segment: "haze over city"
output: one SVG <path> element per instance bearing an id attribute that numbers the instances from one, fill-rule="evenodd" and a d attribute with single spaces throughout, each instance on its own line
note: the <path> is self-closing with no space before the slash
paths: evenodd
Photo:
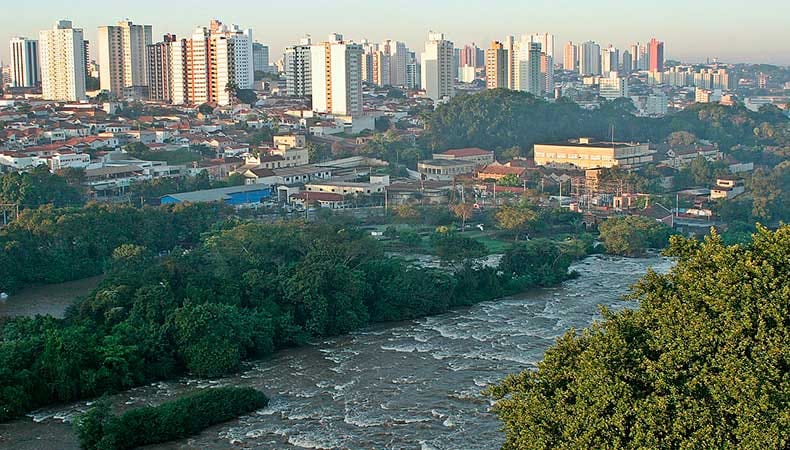
<path id="1" fill-rule="evenodd" d="M 154 37 L 170 32 L 183 37 L 212 17 L 253 29 L 255 39 L 270 46 L 272 61 L 279 58 L 286 46 L 294 44 L 306 33 L 320 39 L 332 32 L 338 32 L 355 41 L 393 39 L 404 41 L 412 48 L 420 48 L 428 30 L 441 31 L 458 46 L 472 41 L 484 49 L 491 40 L 500 40 L 505 36 L 536 32 L 549 32 L 555 34 L 558 47 L 567 40 L 579 41 L 593 40 L 605 46 L 610 43 L 620 48 L 637 41 L 643 42 L 655 36 L 667 43 L 667 59 L 677 59 L 687 62 L 703 62 L 710 57 L 729 62 L 790 64 L 790 50 L 786 47 L 790 41 L 790 1 L 766 0 L 753 5 L 737 0 L 691 2 L 679 0 L 652 2 L 617 0 L 584 1 L 572 0 L 540 0 L 527 3 L 515 0 L 473 1 L 458 2 L 447 0 L 408 0 L 395 3 L 387 2 L 338 0 L 332 1 L 309 0 L 296 3 L 239 0 L 224 8 L 220 3 L 202 0 L 187 2 L 166 2 L 147 0 L 124 3 L 90 0 L 72 1 L 40 0 L 7 4 L 0 22 L 0 42 L 7 42 L 14 36 L 35 37 L 39 30 L 49 28 L 56 20 L 67 18 L 73 21 L 75 27 L 84 28 L 87 40 L 95 40 L 97 27 L 128 18 L 137 23 L 152 24 Z M 0 58 L 7 63 L 9 56 L 8 45 L 0 47 Z"/>
<path id="2" fill-rule="evenodd" d="M 790 448 L 788 353 L 790 346 L 790 1 L 567 0 L 501 1 L 103 1 L 23 0 L 5 4 L 0 19 L 0 447 L 26 450 L 230 449 L 418 449 L 425 450 L 686 449 L 757 450 Z"/>

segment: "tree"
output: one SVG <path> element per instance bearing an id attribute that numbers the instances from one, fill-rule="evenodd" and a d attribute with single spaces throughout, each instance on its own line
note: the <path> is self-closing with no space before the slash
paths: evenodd
<path id="1" fill-rule="evenodd" d="M 474 205 L 467 203 L 459 203 L 453 207 L 453 211 L 457 217 L 459 217 L 462 221 L 462 225 L 461 229 L 465 231 L 465 225 L 467 220 L 473 215 L 474 211 Z"/>
<path id="2" fill-rule="evenodd" d="M 522 186 L 522 182 L 517 175 L 513 174 L 508 174 L 501 178 L 497 181 L 497 185 L 501 186 L 512 187 L 518 187 Z"/>
<path id="3" fill-rule="evenodd" d="M 230 104 L 232 107 L 234 98 L 236 98 L 239 90 L 239 87 L 235 80 L 232 80 L 228 82 L 227 81 L 224 91 L 229 94 L 230 102 Z"/>
<path id="4" fill-rule="evenodd" d="M 525 202 L 521 202 L 520 204 L 512 206 L 508 205 L 499 208 L 495 215 L 498 226 L 503 229 L 512 232 L 517 240 L 520 233 L 524 231 L 530 223 L 534 221 L 538 216 L 534 209 Z"/>
<path id="5" fill-rule="evenodd" d="M 668 241 L 671 231 L 669 227 L 651 218 L 636 216 L 627 216 L 625 217 L 617 217 L 608 219 L 599 226 L 600 237 L 606 248 L 607 253 L 628 256 L 638 256 L 643 254 L 647 248 L 663 248 Z"/>
<path id="6" fill-rule="evenodd" d="M 677 265 L 665 276 L 651 271 L 634 286 L 630 298 L 640 302 L 637 310 L 627 309 L 616 313 L 603 309 L 603 319 L 581 333 L 571 330 L 547 351 L 537 371 L 528 370 L 512 376 L 488 391 L 496 401 L 494 409 L 503 422 L 506 436 L 505 449 L 601 448 L 720 448 L 747 449 L 786 448 L 790 439 L 786 400 L 790 392 L 787 376 L 786 348 L 790 345 L 787 298 L 790 293 L 790 271 L 785 259 L 790 252 L 790 226 L 786 225 L 774 232 L 760 228 L 749 245 L 725 246 L 715 233 L 701 242 L 674 237 L 666 255 L 678 258 Z"/>
<path id="7" fill-rule="evenodd" d="M 198 108 L 198 112 L 205 116 L 207 116 L 213 114 L 214 108 L 214 107 L 207 103 L 203 103 L 205 104 L 201 104 Z"/>
<path id="8" fill-rule="evenodd" d="M 677 131 L 669 134 L 667 138 L 667 142 L 671 147 L 682 146 L 688 146 L 693 144 L 697 141 L 697 137 L 693 134 L 687 131 Z"/>
<path id="9" fill-rule="evenodd" d="M 258 99 L 257 95 L 254 90 L 250 89 L 238 89 L 235 91 L 235 95 L 242 103 L 254 106 L 258 103 Z"/>

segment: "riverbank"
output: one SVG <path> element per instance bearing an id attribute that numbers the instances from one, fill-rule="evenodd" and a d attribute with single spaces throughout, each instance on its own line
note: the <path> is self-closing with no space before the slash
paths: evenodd
<path id="1" fill-rule="evenodd" d="M 283 350 L 268 358 L 247 363 L 241 373 L 212 381 L 185 378 L 145 385 L 110 397 L 115 405 L 129 408 L 159 403 L 199 388 L 214 386 L 250 386 L 264 391 L 272 398 L 269 408 L 207 430 L 195 437 L 153 447 L 157 449 L 224 449 L 234 446 L 286 449 L 313 448 L 364 448 L 489 449 L 502 443 L 501 423 L 488 410 L 490 403 L 479 391 L 507 375 L 536 365 L 549 345 L 571 327 L 582 329 L 598 317 L 598 304 L 614 309 L 637 306 L 619 298 L 650 267 L 661 272 L 669 270 L 673 261 L 658 256 L 633 259 L 594 255 L 571 266 L 581 276 L 550 289 L 533 289 L 526 293 L 457 310 L 442 315 L 405 322 L 378 325 L 299 348 Z M 64 423 L 87 409 L 86 401 L 36 411 L 37 423 L 28 418 L 0 426 L 1 443 L 24 449 L 77 449 L 68 425 Z"/>
<path id="2" fill-rule="evenodd" d="M 74 302 L 76 298 L 88 295 L 104 279 L 104 275 L 96 276 L 68 282 L 27 287 L 10 295 L 6 300 L 0 300 L 0 317 L 12 317 L 25 316 L 32 317 L 38 315 L 50 315 L 58 318 L 62 318 L 67 308 Z"/>

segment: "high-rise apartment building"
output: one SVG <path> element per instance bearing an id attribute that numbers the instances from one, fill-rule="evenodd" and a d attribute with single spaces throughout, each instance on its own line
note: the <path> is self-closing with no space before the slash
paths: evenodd
<path id="1" fill-rule="evenodd" d="M 550 93 L 554 92 L 555 87 L 554 76 L 554 67 L 553 58 L 545 53 L 541 53 L 540 60 L 540 69 L 543 93 Z"/>
<path id="2" fill-rule="evenodd" d="M 519 85 L 519 67 L 518 60 L 519 48 L 514 36 L 506 36 L 506 37 L 503 43 L 504 47 L 507 52 L 507 88 L 514 90 L 519 90 L 518 83 Z"/>
<path id="3" fill-rule="evenodd" d="M 625 50 L 622 55 L 622 59 L 620 67 L 620 72 L 626 75 L 630 74 L 633 70 L 632 60 L 632 56 L 629 50 Z"/>
<path id="4" fill-rule="evenodd" d="M 363 50 L 361 45 L 340 40 L 314 45 L 310 49 L 311 61 L 313 110 L 322 113 L 329 113 L 339 115 L 355 115 L 363 113 L 362 86 L 362 56 Z"/>
<path id="5" fill-rule="evenodd" d="M 484 67 L 485 63 L 485 57 L 483 54 L 483 58 L 480 58 L 480 54 L 485 52 L 477 47 L 475 43 L 471 43 L 465 45 L 461 50 L 461 58 L 460 63 L 461 67 L 468 67 L 479 68 Z"/>
<path id="6" fill-rule="evenodd" d="M 493 41 L 489 48 L 485 50 L 485 56 L 486 62 L 485 66 L 486 74 L 486 85 L 487 89 L 507 88 L 507 61 L 508 55 L 502 43 L 498 41 Z"/>
<path id="7" fill-rule="evenodd" d="M 664 43 L 653 38 L 649 43 L 649 48 L 648 52 L 649 63 L 648 70 L 651 72 L 663 72 L 664 68 Z"/>
<path id="8" fill-rule="evenodd" d="M 100 88 L 107 91 L 112 95 L 119 98 L 123 96 L 124 88 L 147 86 L 148 82 L 147 58 L 146 53 L 148 45 L 152 45 L 152 25 L 136 25 L 129 21 L 119 21 L 117 25 L 99 27 L 98 34 L 98 61 L 100 72 Z"/>
<path id="9" fill-rule="evenodd" d="M 180 53 L 180 46 L 175 35 L 171 34 L 165 34 L 162 42 L 152 44 L 147 46 L 148 96 L 149 100 L 165 102 L 169 102 L 173 100 L 173 52 L 176 48 Z"/>
<path id="10" fill-rule="evenodd" d="M 421 86 L 425 91 L 427 96 L 437 102 L 443 99 L 449 98 L 454 95 L 454 84 L 453 86 L 454 74 L 453 60 L 454 52 L 453 43 L 445 38 L 443 33 L 430 32 L 428 36 L 428 40 L 425 44 L 425 50 L 422 54 L 421 63 Z"/>
<path id="11" fill-rule="evenodd" d="M 578 53 L 578 48 L 571 40 L 565 44 L 564 51 L 563 65 L 563 69 L 569 71 L 578 71 L 579 58 Z"/>
<path id="12" fill-rule="evenodd" d="M 83 38 L 83 30 L 73 28 L 72 21 L 62 20 L 55 24 L 52 29 L 44 30 L 39 33 L 39 46 L 41 69 L 42 93 L 43 98 L 47 100 L 72 101 L 85 99 L 85 68 L 86 68 Z"/>
<path id="13" fill-rule="evenodd" d="M 33 87 L 39 84 L 41 79 L 40 70 L 38 41 L 22 37 L 15 37 L 10 42 L 11 70 L 11 85 L 15 87 Z"/>
<path id="14" fill-rule="evenodd" d="M 300 40 L 299 44 L 286 49 L 284 60 L 284 67 L 286 75 L 286 91 L 289 96 L 300 97 L 310 96 L 312 92 L 311 58 L 310 54 L 312 41 L 310 37 L 306 36 Z"/>
<path id="15" fill-rule="evenodd" d="M 603 49 L 601 55 L 601 66 L 602 75 L 606 77 L 612 72 L 617 72 L 619 69 L 619 50 L 615 48 L 610 44 L 607 48 Z"/>
<path id="16" fill-rule="evenodd" d="M 530 42 L 542 44 L 541 45 L 542 52 L 553 59 L 555 55 L 554 54 L 554 36 L 549 33 L 535 33 L 530 35 Z"/>
<path id="17" fill-rule="evenodd" d="M 389 54 L 383 50 L 377 50 L 372 53 L 372 83 L 381 86 L 392 86 L 391 77 L 391 58 Z"/>
<path id="18" fill-rule="evenodd" d="M 421 64 L 417 61 L 416 56 L 414 52 L 409 52 L 408 61 L 406 68 L 407 69 L 406 82 L 406 88 L 414 90 L 421 88 Z"/>
<path id="19" fill-rule="evenodd" d="M 525 91 L 537 96 L 541 96 L 545 91 L 545 82 L 544 77 L 541 71 L 541 59 L 543 55 L 540 43 L 536 43 L 526 40 L 522 40 L 517 46 L 518 51 L 517 62 L 518 66 L 517 85 L 517 90 Z"/>
<path id="20" fill-rule="evenodd" d="M 254 71 L 252 49 L 252 29 L 242 29 L 236 25 L 228 26 L 215 19 L 211 21 L 210 27 L 197 27 L 190 38 L 182 40 L 179 45 L 173 46 L 172 61 L 174 76 L 173 103 L 180 104 L 184 103 L 191 104 L 214 103 L 221 105 L 229 105 L 233 94 L 230 87 L 234 86 L 239 89 L 252 89 L 254 82 Z"/>
<path id="21" fill-rule="evenodd" d="M 409 60 L 409 50 L 404 43 L 392 40 L 387 40 L 383 42 L 381 50 L 389 57 L 389 77 L 390 85 L 402 87 L 406 85 L 406 66 Z"/>
<path id="22" fill-rule="evenodd" d="M 582 75 L 601 75 L 601 53 L 600 46 L 596 43 L 592 41 L 589 41 L 579 44 L 579 73 Z"/>

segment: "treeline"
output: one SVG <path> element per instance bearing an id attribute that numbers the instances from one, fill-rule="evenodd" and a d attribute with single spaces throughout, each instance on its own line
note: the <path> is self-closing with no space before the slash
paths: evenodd
<path id="1" fill-rule="evenodd" d="M 145 407 L 133 409 L 120 416 L 112 415 L 110 402 L 102 400 L 79 419 L 75 424 L 81 447 L 87 450 L 122 450 L 179 439 L 193 435 L 212 425 L 224 422 L 268 406 L 268 399 L 263 393 L 252 388 L 222 387 L 220 388 L 208 389 L 153 407 Z"/>
<path id="2" fill-rule="evenodd" d="M 648 273 L 634 286 L 630 299 L 639 301 L 639 310 L 603 311 L 604 319 L 580 333 L 570 331 L 548 350 L 537 371 L 529 370 L 511 376 L 489 391 L 497 402 L 494 409 L 503 422 L 506 439 L 503 449 L 536 450 L 567 448 L 680 449 L 786 449 L 790 443 L 790 417 L 787 413 L 787 401 L 790 396 L 788 373 L 790 273 L 790 226 L 785 225 L 773 232 L 760 227 L 749 244 L 726 246 L 715 232 L 703 242 L 674 237 L 666 254 L 677 258 L 677 265 L 667 274 Z"/>
<path id="3" fill-rule="evenodd" d="M 76 185 L 75 180 L 71 180 L 67 177 L 50 173 L 48 165 L 41 165 L 26 172 L 13 172 L 0 175 L 0 204 L 4 203 L 17 205 L 21 208 L 33 208 L 44 205 L 53 205 L 58 207 L 83 205 L 82 192 Z"/>
<path id="4" fill-rule="evenodd" d="M 688 131 L 702 139 L 712 140 L 725 149 L 738 145 L 762 144 L 769 145 L 786 145 L 790 136 L 787 119 L 778 109 L 766 108 L 760 112 L 753 112 L 740 105 L 726 106 L 715 104 L 695 104 L 678 113 L 661 118 L 641 118 L 633 115 L 634 108 L 629 99 L 604 103 L 600 109 L 591 111 L 583 109 L 573 102 L 561 99 L 553 104 L 526 93 L 500 89 L 470 95 L 460 95 L 440 106 L 426 120 L 425 146 L 435 150 L 474 146 L 495 150 L 501 155 L 517 156 L 517 152 L 506 152 L 516 146 L 524 156 L 530 153 L 535 143 L 558 141 L 581 136 L 610 139 L 612 126 L 617 140 L 662 142 L 674 131 Z"/>
<path id="5" fill-rule="evenodd" d="M 313 339 L 342 334 L 375 322 L 401 320 L 442 313 L 452 308 L 492 299 L 532 286 L 554 284 L 568 277 L 571 258 L 560 258 L 562 247 L 549 241 L 507 259 L 504 270 L 460 264 L 454 272 L 412 266 L 401 260 L 385 257 L 382 245 L 360 230 L 340 225 L 287 223 L 275 224 L 246 223 L 216 231 L 205 238 L 202 245 L 158 259 L 148 248 L 137 245 L 122 245 L 114 251 L 107 277 L 94 292 L 74 305 L 62 321 L 51 318 L 19 318 L 6 321 L 0 328 L 0 420 L 6 420 L 37 406 L 95 396 L 188 372 L 201 377 L 215 377 L 237 370 L 245 358 L 265 356 L 280 348 L 304 344 Z"/>
<path id="6" fill-rule="evenodd" d="M 114 249 L 124 244 L 134 244 L 143 246 L 153 252 L 167 251 L 178 245 L 189 246 L 199 243 L 201 234 L 207 231 L 216 223 L 229 216 L 230 210 L 219 204 L 177 205 L 142 209 L 124 205 L 90 204 L 84 207 L 58 208 L 50 206 L 23 210 L 18 218 L 8 226 L 0 230 L 0 292 L 10 292 L 30 284 L 63 282 L 101 274 Z"/>

